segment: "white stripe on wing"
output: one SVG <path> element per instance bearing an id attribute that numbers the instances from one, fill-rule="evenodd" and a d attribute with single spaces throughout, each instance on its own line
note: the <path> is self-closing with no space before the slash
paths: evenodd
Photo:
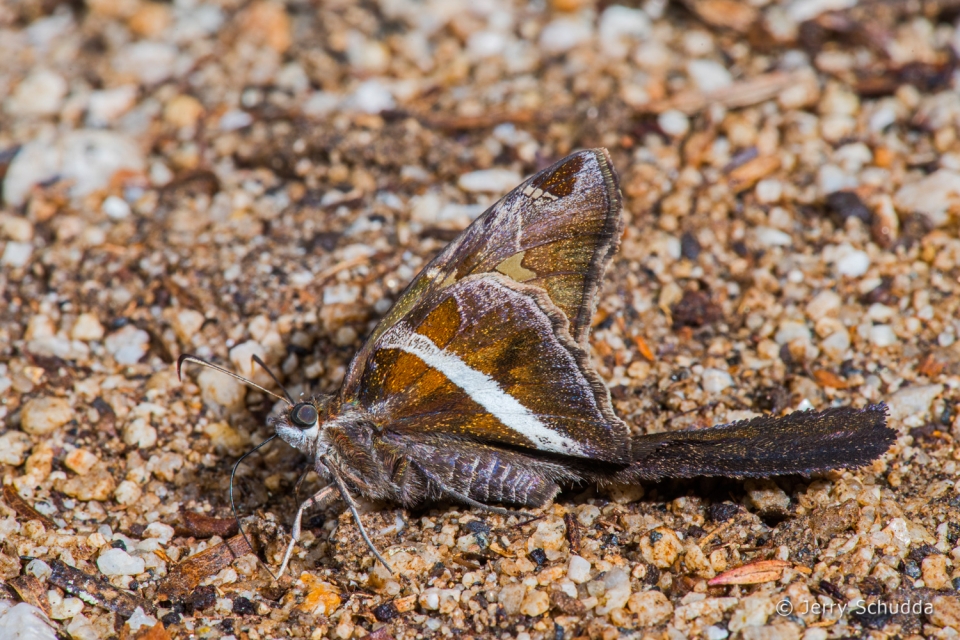
<path id="1" fill-rule="evenodd" d="M 456 355 L 446 352 L 435 345 L 429 338 L 404 328 L 402 336 L 388 336 L 381 345 L 381 348 L 398 349 L 420 358 L 425 364 L 441 373 L 507 427 L 529 439 L 539 449 L 568 455 L 581 456 L 586 455 L 579 443 L 555 431 L 540 421 L 536 415 L 503 390 L 494 379 L 482 372 L 473 369 Z"/>

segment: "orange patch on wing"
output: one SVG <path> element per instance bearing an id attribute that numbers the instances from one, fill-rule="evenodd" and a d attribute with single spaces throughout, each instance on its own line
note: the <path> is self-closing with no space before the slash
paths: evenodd
<path id="1" fill-rule="evenodd" d="M 418 357 L 399 350 L 390 349 L 378 352 L 376 356 L 377 362 L 376 378 L 384 390 L 384 395 L 405 393 L 409 386 L 422 377 L 427 372 L 428 368 Z"/>
<path id="2" fill-rule="evenodd" d="M 416 332 L 428 338 L 439 348 L 444 349 L 457 333 L 461 324 L 461 318 L 455 297 L 450 297 L 433 310 L 416 329 Z"/>
<path id="3" fill-rule="evenodd" d="M 576 182 L 576 176 L 582 168 L 584 162 L 583 157 L 577 156 L 558 167 L 553 173 L 543 176 L 529 185 L 535 189 L 540 189 L 557 197 L 564 197 L 569 195 L 573 192 Z"/>

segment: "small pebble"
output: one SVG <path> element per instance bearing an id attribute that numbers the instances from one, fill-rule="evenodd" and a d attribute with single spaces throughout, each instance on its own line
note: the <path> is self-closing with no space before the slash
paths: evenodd
<path id="1" fill-rule="evenodd" d="M 64 481 L 58 483 L 58 488 L 62 493 L 82 501 L 106 501 L 113 495 L 116 488 L 116 482 L 108 470 L 98 465 L 85 474 L 71 477 Z"/>
<path id="2" fill-rule="evenodd" d="M 98 558 L 96 563 L 101 573 L 108 576 L 121 575 L 137 575 L 144 572 L 145 564 L 142 558 L 131 555 L 122 549 L 118 548 L 112 548 L 103 552 Z"/>
<path id="3" fill-rule="evenodd" d="M 729 86 L 734 82 L 731 74 L 727 68 L 718 62 L 710 59 L 695 59 L 687 62 L 687 72 L 693 82 L 700 91 L 706 93 L 712 92 Z"/>
<path id="4" fill-rule="evenodd" d="M 74 414 L 69 402 L 63 398 L 49 397 L 33 398 L 26 403 L 21 413 L 21 427 L 24 432 L 34 435 L 44 435 L 49 434 L 73 419 Z"/>
<path id="5" fill-rule="evenodd" d="M 396 103 L 389 89 L 381 82 L 377 80 L 369 80 L 360 84 L 352 95 L 346 101 L 346 105 L 357 111 L 370 114 L 376 114 L 396 107 Z"/>
<path id="6" fill-rule="evenodd" d="M 541 32 L 539 42 L 540 47 L 546 53 L 552 55 L 564 53 L 577 46 L 589 40 L 592 36 L 592 29 L 590 23 L 585 19 L 563 16 L 555 19 L 546 25 Z"/>
<path id="7" fill-rule="evenodd" d="M 129 480 L 123 480 L 117 487 L 114 493 L 114 498 L 118 504 L 125 505 L 132 505 L 139 501 L 142 495 L 142 491 L 137 483 Z"/>
<path id="8" fill-rule="evenodd" d="M 810 330 L 806 323 L 802 321 L 788 320 L 782 320 L 774 337 L 776 343 L 782 345 L 787 344 L 796 340 L 810 341 L 812 335 Z"/>
<path id="9" fill-rule="evenodd" d="M 616 58 L 623 58 L 629 53 L 631 46 L 637 42 L 649 37 L 652 27 L 649 17 L 643 10 L 616 4 L 607 6 L 601 15 L 598 24 L 598 39 L 601 50 L 607 55 Z"/>
<path id="10" fill-rule="evenodd" d="M 182 342 L 187 343 L 199 332 L 205 322 L 205 318 L 203 314 L 197 311 L 190 309 L 180 309 L 173 314 L 172 319 L 172 325 L 178 337 Z"/>
<path id="11" fill-rule="evenodd" d="M 96 314 L 90 313 L 83 313 L 78 316 L 71 330 L 71 338 L 75 340 L 88 341 L 98 341 L 102 339 L 105 333 L 104 328 Z"/>
<path id="12" fill-rule="evenodd" d="M 521 182 L 521 176 L 515 172 L 503 169 L 489 169 L 470 172 L 461 175 L 458 181 L 458 186 L 463 190 L 468 192 L 491 193 L 505 193 Z"/>
<path id="13" fill-rule="evenodd" d="M 577 555 L 571 555 L 568 561 L 567 578 L 578 585 L 586 582 L 590 579 L 591 563 L 582 557 Z"/>
<path id="14" fill-rule="evenodd" d="M 867 253 L 859 250 L 855 250 L 849 252 L 838 260 L 835 265 L 835 269 L 838 276 L 844 276 L 854 278 L 863 276 L 869 268 L 870 264 L 870 259 Z"/>
<path id="15" fill-rule="evenodd" d="M 674 608 L 667 596 L 660 591 L 652 590 L 631 595 L 627 603 L 628 609 L 637 616 L 637 624 L 641 627 L 651 627 L 661 624 L 673 615 Z"/>
<path id="16" fill-rule="evenodd" d="M 544 614 L 548 610 L 550 605 L 547 593 L 541 590 L 533 589 L 526 594 L 521 604 L 519 611 L 522 615 L 533 616 L 538 616 Z"/>
<path id="17" fill-rule="evenodd" d="M 84 449 L 75 449 L 66 455 L 64 459 L 64 466 L 73 471 L 79 475 L 85 475 L 90 471 L 99 460 L 97 456 L 93 453 Z"/>
<path id="18" fill-rule="evenodd" d="M 131 213 L 131 209 L 128 203 L 124 200 L 116 196 L 110 196 L 106 198 L 100 208 L 107 217 L 114 221 L 119 221 L 130 217 Z"/>
<path id="19" fill-rule="evenodd" d="M 157 441 L 157 432 L 156 428 L 152 426 L 146 418 L 139 417 L 132 420 L 123 426 L 123 439 L 124 443 L 130 446 L 134 446 L 140 449 L 148 449 L 153 447 Z"/>
<path id="20" fill-rule="evenodd" d="M 701 377 L 701 384 L 704 391 L 709 394 L 716 394 L 734 385 L 734 381 L 732 376 L 727 371 L 713 368 L 706 368 Z"/>
<path id="21" fill-rule="evenodd" d="M 831 334 L 820 342 L 820 346 L 824 353 L 836 362 L 844 361 L 851 344 L 849 333 L 845 330 L 840 330 Z"/>
<path id="22" fill-rule="evenodd" d="M 869 340 L 872 345 L 880 348 L 892 346 L 898 342 L 898 338 L 893 329 L 890 325 L 883 324 L 870 327 L 869 332 Z"/>
<path id="23" fill-rule="evenodd" d="M 14 268 L 21 268 L 27 265 L 33 252 L 33 246 L 29 243 L 12 241 L 8 241 L 5 246 L 2 256 L 0 256 L 0 264 Z"/>
<path id="24" fill-rule="evenodd" d="M 68 89 L 67 81 L 58 74 L 47 69 L 40 68 L 34 71 L 17 85 L 12 95 L 5 103 L 5 109 L 11 116 L 43 116 L 56 115 L 60 110 Z"/>
<path id="25" fill-rule="evenodd" d="M 940 627 L 948 627 L 955 630 L 960 629 L 960 600 L 955 596 L 947 596 L 941 595 L 933 598 L 931 602 L 932 606 L 932 611 L 929 616 L 930 623 Z"/>
<path id="26" fill-rule="evenodd" d="M 498 601 L 508 615 L 515 615 L 520 612 L 527 590 L 526 584 L 518 583 L 511 583 L 502 587 L 498 596 Z"/>
<path id="27" fill-rule="evenodd" d="M 837 293 L 830 289 L 825 289 L 813 297 L 806 305 L 805 310 L 807 314 L 812 320 L 816 321 L 834 314 L 839 310 L 842 304 L 842 299 Z"/>
<path id="28" fill-rule="evenodd" d="M 640 550 L 645 561 L 659 568 L 664 569 L 670 567 L 678 557 L 682 550 L 682 545 L 675 532 L 666 527 L 660 527 L 643 534 L 640 538 Z"/>
<path id="29" fill-rule="evenodd" d="M 926 385 L 913 385 L 905 387 L 888 396 L 885 400 L 889 409 L 890 418 L 896 420 L 902 420 L 912 416 L 922 418 L 928 415 L 932 401 L 943 393 L 944 385 L 940 384 L 930 384 Z"/>
<path id="30" fill-rule="evenodd" d="M 676 110 L 667 110 L 659 115 L 657 121 L 658 125 L 663 132 L 672 137 L 679 137 L 683 136 L 689 131 L 690 125 L 689 119 L 683 112 Z"/>
<path id="31" fill-rule="evenodd" d="M 104 342 L 104 346 L 118 364 L 125 365 L 136 364 L 146 353 L 149 344 L 150 338 L 148 333 L 131 325 L 127 325 L 108 335 Z"/>
<path id="32" fill-rule="evenodd" d="M 246 394 L 246 387 L 237 380 L 211 369 L 202 369 L 197 378 L 197 383 L 200 388 L 202 397 L 205 402 L 222 406 L 228 408 L 235 408 L 241 406 Z"/>
<path id="33" fill-rule="evenodd" d="M 8 431 L 0 435 L 0 464 L 4 464 L 16 467 L 22 464 L 26 458 L 27 454 L 32 446 L 32 441 L 25 433 L 18 431 Z"/>
<path id="34" fill-rule="evenodd" d="M 793 241 L 790 235 L 780 230 L 765 226 L 757 226 L 754 231 L 755 237 L 758 243 L 764 246 L 772 247 L 783 246 L 790 246 Z"/>
<path id="35" fill-rule="evenodd" d="M 895 193 L 894 200 L 897 210 L 903 212 L 914 212 L 924 214 L 936 228 L 943 226 L 948 222 L 948 213 L 953 203 L 960 201 L 960 172 L 945 169 L 941 169 L 916 181 L 903 186 Z"/>

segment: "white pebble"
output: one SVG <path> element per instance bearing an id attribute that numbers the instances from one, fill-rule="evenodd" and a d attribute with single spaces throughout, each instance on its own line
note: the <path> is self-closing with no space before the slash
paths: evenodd
<path id="1" fill-rule="evenodd" d="M 173 537 L 175 533 L 174 528 L 169 525 L 159 522 L 154 522 L 147 526 L 143 533 L 143 538 L 156 538 L 163 544 L 167 544 Z"/>
<path id="2" fill-rule="evenodd" d="M 29 562 L 26 567 L 26 573 L 35 577 L 45 582 L 52 574 L 52 569 L 48 564 L 43 561 L 38 559 L 34 559 Z"/>
<path id="3" fill-rule="evenodd" d="M 891 419 L 904 419 L 912 416 L 922 418 L 927 414 L 934 399 L 940 395 L 944 389 L 943 384 L 932 384 L 928 385 L 918 385 L 905 387 L 899 390 L 886 399 Z"/>
<path id="4" fill-rule="evenodd" d="M 137 78 L 143 85 L 152 85 L 163 81 L 173 75 L 178 53 L 177 48 L 172 44 L 162 42 L 142 40 L 122 47 L 113 58 L 112 65 L 119 74 L 126 76 L 131 75 Z"/>
<path id="5" fill-rule="evenodd" d="M 789 246 L 793 243 L 790 235 L 780 230 L 765 226 L 757 226 L 754 231 L 757 242 L 762 245 L 770 247 L 783 246 Z"/>
<path id="6" fill-rule="evenodd" d="M 897 309 L 880 303 L 873 303 L 868 309 L 865 318 L 868 320 L 878 322 L 886 322 L 892 319 L 898 313 Z"/>
<path id="7" fill-rule="evenodd" d="M 707 640 L 724 640 L 729 637 L 729 631 L 723 627 L 715 626 L 710 626 L 706 628 L 705 633 Z"/>
<path id="8" fill-rule="evenodd" d="M 516 172 L 503 169 L 489 169 L 474 171 L 461 175 L 458 181 L 458 186 L 463 190 L 469 192 L 492 193 L 501 193 L 510 190 L 521 181 L 521 176 Z"/>
<path id="9" fill-rule="evenodd" d="M 960 200 L 960 172 L 945 169 L 941 169 L 931 174 L 900 188 L 895 195 L 895 204 L 898 211 L 906 211 L 924 214 L 936 228 L 945 225 L 949 218 L 948 213 L 953 203 Z"/>
<path id="10" fill-rule="evenodd" d="M 240 110 L 230 110 L 221 115 L 218 125 L 219 129 L 225 132 L 237 130 L 246 127 L 253 123 L 253 117 L 247 112 Z"/>
<path id="11" fill-rule="evenodd" d="M 80 613 L 73 617 L 66 627 L 66 631 L 73 640 L 99 640 L 101 636 L 97 629 L 93 625 L 87 617 Z"/>
<path id="12" fill-rule="evenodd" d="M 55 397 L 40 397 L 29 400 L 22 409 L 21 416 L 21 429 L 28 434 L 37 435 L 45 435 L 54 431 L 68 422 L 73 418 L 73 410 L 66 399 Z"/>
<path id="13" fill-rule="evenodd" d="M 217 371 L 209 369 L 205 369 L 198 374 L 197 383 L 201 390 L 201 396 L 205 402 L 229 408 L 239 407 L 243 402 L 246 392 L 246 387 L 238 381 Z"/>
<path id="14" fill-rule="evenodd" d="M 869 338 L 871 344 L 877 347 L 886 347 L 897 343 L 898 339 L 893 329 L 890 325 L 882 324 L 870 327 Z"/>
<path id="15" fill-rule="evenodd" d="M 778 202 L 782 196 L 783 185 L 780 180 L 768 178 L 758 182 L 755 188 L 755 192 L 758 202 L 762 204 L 769 204 Z"/>
<path id="16" fill-rule="evenodd" d="M 14 268 L 22 268 L 29 262 L 33 249 L 32 244 L 21 242 L 11 241 L 6 243 L 2 256 L 0 259 L 0 264 Z"/>
<path id="17" fill-rule="evenodd" d="M 145 613 L 141 607 L 137 607 L 131 616 L 127 621 L 127 623 L 132 631 L 136 631 L 143 627 L 151 628 L 157 624 L 157 619 Z"/>
<path id="18" fill-rule="evenodd" d="M 842 298 L 835 292 L 829 289 L 825 289 L 819 293 L 806 305 L 805 310 L 807 314 L 812 320 L 816 321 L 829 316 L 839 311 L 842 304 Z"/>
<path id="19" fill-rule="evenodd" d="M 833 360 L 838 362 L 844 359 L 851 344 L 849 335 L 846 330 L 840 330 L 833 333 L 821 341 L 821 348 L 827 356 Z"/>
<path id="20" fill-rule="evenodd" d="M 266 351 L 263 346 L 253 340 L 248 340 L 232 348 L 229 355 L 232 362 L 237 372 L 245 378 L 252 379 L 255 373 L 255 369 L 260 367 L 253 360 L 254 355 L 258 357 L 262 360 L 266 360 Z"/>
<path id="21" fill-rule="evenodd" d="M 703 390 L 707 393 L 713 394 L 718 393 L 729 387 L 733 386 L 734 382 L 733 378 L 728 372 L 721 369 L 711 368 L 704 369 L 701 379 L 701 383 Z"/>
<path id="22" fill-rule="evenodd" d="M 173 328 L 179 339 L 187 344 L 193 337 L 202 328 L 205 318 L 203 314 L 195 310 L 189 309 L 182 309 L 173 314 L 172 323 Z"/>
<path id="23" fill-rule="evenodd" d="M 823 197 L 840 190 L 855 188 L 858 184 L 856 177 L 849 174 L 835 164 L 825 164 L 820 167 L 817 176 L 817 183 L 819 195 Z"/>
<path id="24" fill-rule="evenodd" d="M 138 557 L 132 556 L 122 549 L 118 548 L 111 548 L 101 554 L 97 560 L 97 565 L 100 571 L 105 575 L 111 576 L 116 575 L 136 575 L 144 572 L 145 567 L 145 563 L 143 559 Z"/>
<path id="25" fill-rule="evenodd" d="M 132 325 L 128 325 L 115 332 L 108 335 L 105 341 L 105 348 L 114 358 L 117 363 L 123 365 L 131 365 L 137 363 L 146 353 L 150 338 L 146 332 Z"/>
<path id="26" fill-rule="evenodd" d="M 835 270 L 838 276 L 843 276 L 855 278 L 863 276 L 869 268 L 870 264 L 870 258 L 866 252 L 854 249 L 836 261 L 835 266 Z"/>
<path id="27" fill-rule="evenodd" d="M 34 185 L 59 177 L 72 183 L 71 194 L 75 196 L 83 196 L 107 186 L 116 172 L 124 168 L 138 173 L 144 169 L 145 163 L 141 148 L 132 138 L 115 132 L 100 130 L 77 130 L 65 134 L 58 139 L 37 138 L 24 145 L 11 162 L 4 180 L 3 192 L 5 201 L 12 206 L 19 206 L 24 203 Z"/>
<path id="28" fill-rule="evenodd" d="M 18 466 L 23 463 L 32 446 L 32 441 L 26 434 L 20 431 L 8 431 L 0 435 L 0 463 L 14 467 Z"/>
<path id="29" fill-rule="evenodd" d="M 133 84 L 127 84 L 110 89 L 91 92 L 87 105 L 87 115 L 86 122 L 89 127 L 105 127 L 128 111 L 136 103 L 137 93 L 137 86 Z"/>
<path id="30" fill-rule="evenodd" d="M 101 207 L 104 214 L 112 220 L 117 221 L 123 220 L 127 218 L 131 215 L 131 209 L 128 203 L 120 197 L 111 195 L 104 200 Z"/>
<path id="31" fill-rule="evenodd" d="M 581 584 L 589 580 L 590 577 L 591 563 L 582 557 L 577 555 L 571 555 L 568 562 L 567 575 L 568 579 L 577 584 Z"/>
<path id="32" fill-rule="evenodd" d="M 651 23 L 649 18 L 643 10 L 626 7 L 618 4 L 614 4 L 607 7 L 603 12 L 599 20 L 598 28 L 600 48 L 606 55 L 617 58 L 622 58 L 628 54 L 631 46 L 635 43 L 648 37 L 651 32 Z"/>
<path id="33" fill-rule="evenodd" d="M 361 83 L 347 101 L 347 105 L 357 111 L 372 114 L 376 114 L 386 110 L 390 110 L 396 108 L 396 103 L 390 90 L 382 81 L 372 79 Z"/>
<path id="34" fill-rule="evenodd" d="M 66 80 L 56 73 L 46 69 L 37 69 L 31 73 L 17 86 L 12 95 L 5 103 L 5 108 L 8 113 L 14 116 L 41 116 L 56 115 L 60 110 L 68 90 L 68 86 Z"/>
<path id="35" fill-rule="evenodd" d="M 124 480 L 119 484 L 114 492 L 114 498 L 118 504 L 125 505 L 130 505 L 136 503 L 142 495 L 142 491 L 137 483 L 130 480 Z"/>
<path id="36" fill-rule="evenodd" d="M 707 93 L 730 86 L 733 82 L 732 76 L 726 67 L 716 61 L 708 59 L 695 59 L 687 62 L 687 72 L 694 83 L 701 92 Z"/>
<path id="37" fill-rule="evenodd" d="M 71 338 L 75 340 L 88 341 L 97 341 L 102 339 L 104 335 L 104 328 L 95 314 L 91 313 L 82 313 L 77 318 L 71 330 Z"/>
<path id="38" fill-rule="evenodd" d="M 135 446 L 141 449 L 148 449 L 153 447 L 157 441 L 157 430 L 144 418 L 136 418 L 125 425 L 123 429 L 123 439 L 124 443 L 130 446 Z"/>
<path id="39" fill-rule="evenodd" d="M 675 137 L 679 137 L 684 135 L 689 131 L 690 123 L 688 118 L 682 111 L 676 110 L 667 110 L 660 114 L 657 119 L 658 125 L 662 131 L 668 135 Z"/>
<path id="40" fill-rule="evenodd" d="M 774 338 L 777 344 L 783 345 L 799 339 L 809 342 L 811 338 L 811 331 L 804 321 L 784 320 L 780 324 Z"/>
<path id="41" fill-rule="evenodd" d="M 592 27 L 586 20 L 577 18 L 564 16 L 555 19 L 546 25 L 541 32 L 539 43 L 544 52 L 551 55 L 563 53 L 592 38 Z"/>
<path id="42" fill-rule="evenodd" d="M 24 602 L 15 605 L 9 600 L 0 600 L 0 628 L 4 633 L 3 637 L 19 640 L 57 640 L 58 637 L 43 611 L 38 608 Z"/>
<path id="43" fill-rule="evenodd" d="M 507 40 L 504 34 L 496 31 L 488 30 L 484 30 L 472 33 L 467 42 L 467 53 L 474 60 L 498 56 L 502 53 L 507 44 Z"/>

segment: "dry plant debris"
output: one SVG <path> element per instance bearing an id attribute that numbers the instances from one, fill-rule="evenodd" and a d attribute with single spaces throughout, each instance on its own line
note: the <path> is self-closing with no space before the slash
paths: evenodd
<path id="1" fill-rule="evenodd" d="M 465 0 L 175 0 L 26 1 L 0 4 L 0 474 L 0 624 L 29 618 L 40 633 L 72 638 L 479 637 L 544 638 L 955 638 L 960 631 L 960 493 L 956 482 L 960 457 L 960 74 L 960 5 L 954 0 L 646 0 L 642 2 Z M 233 526 L 226 485 L 232 461 L 266 437 L 270 400 L 212 372 L 192 370 L 181 385 L 172 366 L 180 352 L 194 352 L 271 385 L 249 362 L 259 354 L 294 393 L 334 390 L 361 341 L 418 269 L 500 194 L 574 148 L 607 146 L 622 177 L 627 228 L 597 311 L 592 354 L 621 414 L 639 433 L 697 427 L 773 412 L 887 401 L 900 438 L 889 454 L 870 468 L 758 482 L 696 481 L 603 490 L 574 486 L 531 522 L 442 504 L 415 513 L 369 503 L 362 518 L 400 575 L 376 566 L 350 518 L 334 509 L 309 515 L 289 576 L 274 582 Z M 304 461 L 279 442 L 244 460 L 235 486 L 244 527 L 262 560 L 275 567 L 283 552 Z"/>

